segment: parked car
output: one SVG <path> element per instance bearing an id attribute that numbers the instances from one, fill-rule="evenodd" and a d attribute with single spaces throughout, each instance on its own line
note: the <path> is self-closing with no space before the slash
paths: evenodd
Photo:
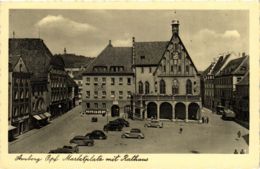
<path id="1" fill-rule="evenodd" d="M 76 144 L 72 144 L 68 145 L 64 145 L 62 148 L 58 148 L 50 151 L 49 153 L 78 153 L 79 151 L 78 145 Z"/>
<path id="2" fill-rule="evenodd" d="M 226 109 L 222 106 L 217 106 L 216 111 L 217 109 L 217 114 L 222 115 L 224 114 L 224 109 Z"/>
<path id="3" fill-rule="evenodd" d="M 75 136 L 74 138 L 70 140 L 70 143 L 74 143 L 80 146 L 93 146 L 94 144 L 94 140 L 86 137 L 84 136 Z"/>
<path id="4" fill-rule="evenodd" d="M 90 133 L 88 133 L 84 136 L 91 139 L 106 139 L 107 137 L 103 131 L 99 130 L 95 130 Z"/>
<path id="5" fill-rule="evenodd" d="M 150 127 L 163 128 L 163 123 L 161 121 L 157 120 L 152 120 L 147 122 L 146 122 L 144 126 L 145 127 Z"/>
<path id="6" fill-rule="evenodd" d="M 91 122 L 97 122 L 98 120 L 98 118 L 96 117 L 92 117 L 91 120 Z"/>
<path id="7" fill-rule="evenodd" d="M 129 127 L 129 122 L 126 120 L 122 118 L 118 118 L 115 120 L 113 121 L 116 122 L 124 126 L 125 127 Z"/>
<path id="8" fill-rule="evenodd" d="M 225 109 L 224 112 L 223 116 L 222 114 L 222 119 L 225 120 L 234 120 L 236 116 L 236 115 L 233 111 L 229 109 Z"/>
<path id="9" fill-rule="evenodd" d="M 129 131 L 124 132 L 121 136 L 121 138 L 133 138 L 144 139 L 144 135 L 141 131 L 141 130 L 137 128 L 133 128 Z"/>
<path id="10" fill-rule="evenodd" d="M 115 123 L 114 122 L 106 124 L 103 128 L 104 131 L 121 131 L 123 127 L 121 124 Z"/>

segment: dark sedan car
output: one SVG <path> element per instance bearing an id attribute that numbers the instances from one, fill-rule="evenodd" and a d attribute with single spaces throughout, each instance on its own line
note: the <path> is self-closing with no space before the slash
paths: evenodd
<path id="1" fill-rule="evenodd" d="M 95 130 L 90 133 L 88 133 L 85 135 L 87 138 L 94 139 L 106 139 L 107 137 L 104 133 L 103 131 L 99 130 Z"/>
<path id="2" fill-rule="evenodd" d="M 113 121 L 114 122 L 118 123 L 125 127 L 129 127 L 129 122 L 126 120 L 122 118 L 119 118 Z"/>
<path id="3" fill-rule="evenodd" d="M 78 145 L 76 144 L 69 144 L 71 145 L 66 145 L 61 148 L 58 148 L 50 151 L 49 153 L 78 153 L 79 151 Z"/>
<path id="4" fill-rule="evenodd" d="M 121 131 L 123 127 L 121 124 L 116 123 L 112 122 L 111 124 L 111 122 L 109 123 L 108 124 L 104 126 L 103 130 L 106 131 Z"/>
<path id="5" fill-rule="evenodd" d="M 94 144 L 94 140 L 86 137 L 84 136 L 75 136 L 74 138 L 70 140 L 70 143 L 74 143 L 80 146 L 93 146 Z"/>

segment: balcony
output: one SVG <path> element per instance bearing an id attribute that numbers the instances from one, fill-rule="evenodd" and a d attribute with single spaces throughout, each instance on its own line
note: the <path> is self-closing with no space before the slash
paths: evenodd
<path id="1" fill-rule="evenodd" d="M 137 101 L 137 100 L 150 101 L 167 101 L 171 100 L 180 101 L 201 101 L 201 96 L 199 95 L 173 95 L 175 96 L 171 95 L 142 95 L 136 94 L 138 95 L 133 95 L 133 99 Z"/>

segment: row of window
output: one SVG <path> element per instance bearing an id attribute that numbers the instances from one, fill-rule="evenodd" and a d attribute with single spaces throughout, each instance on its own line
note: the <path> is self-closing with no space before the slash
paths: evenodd
<path id="1" fill-rule="evenodd" d="M 115 85 L 116 83 L 116 78 L 112 77 L 111 79 L 110 77 L 110 83 L 111 85 Z M 121 77 L 118 78 L 118 83 L 119 85 L 123 85 L 123 78 Z M 106 80 L 108 80 L 104 77 L 101 78 L 102 82 L 101 80 L 102 85 L 106 85 Z M 99 79 L 100 78 L 96 77 L 94 79 L 94 84 L 98 85 L 97 84 L 99 83 Z M 86 79 L 86 85 L 90 85 L 90 79 L 88 76 Z M 131 78 L 127 78 L 127 85 L 131 85 L 132 81 L 131 83 Z"/>
<path id="2" fill-rule="evenodd" d="M 216 97 L 226 97 L 230 98 L 234 96 L 233 95 L 232 89 L 216 89 L 215 91 Z"/>
<path id="3" fill-rule="evenodd" d="M 215 79 L 215 83 L 217 84 L 224 85 L 228 85 L 233 83 L 233 82 L 232 78 L 228 77 L 224 78 L 219 78 Z"/>
<path id="4" fill-rule="evenodd" d="M 107 96 L 107 92 L 105 91 L 101 91 L 101 98 L 106 98 Z M 123 95 L 124 93 L 123 91 L 119 91 L 118 93 L 119 95 L 119 99 L 123 99 Z M 94 91 L 94 98 L 99 98 L 99 91 Z M 86 98 L 90 98 L 91 92 L 92 91 L 86 91 Z M 110 97 L 115 97 L 116 93 L 115 91 L 111 91 L 110 93 Z M 127 96 L 128 98 L 131 94 L 131 91 L 127 91 Z"/>
<path id="5" fill-rule="evenodd" d="M 99 108 L 107 109 L 106 108 L 106 103 L 102 103 L 101 106 L 100 108 L 99 105 L 98 103 L 94 103 L 94 108 L 98 109 Z M 86 108 L 90 108 L 90 103 L 86 103 Z"/>
<path id="6" fill-rule="evenodd" d="M 15 100 L 22 99 L 28 99 L 29 97 L 29 91 L 27 90 L 25 91 L 21 90 L 20 92 L 16 91 L 14 93 L 14 98 Z"/>
<path id="7" fill-rule="evenodd" d="M 110 66 L 109 71 L 112 72 L 123 72 L 124 70 L 124 66 Z M 108 71 L 107 66 L 95 66 L 93 69 L 93 71 L 98 72 L 104 72 Z"/>
<path id="8" fill-rule="evenodd" d="M 33 101 L 32 106 L 32 110 L 35 111 L 44 110 L 45 108 L 45 104 L 43 100 L 38 100 L 35 104 Z"/>
<path id="9" fill-rule="evenodd" d="M 139 94 L 149 94 L 150 92 L 150 86 L 149 82 L 146 81 L 144 85 L 142 81 L 139 81 L 138 86 L 138 90 Z M 179 84 L 177 80 L 175 79 L 173 82 L 172 88 L 172 92 L 173 96 L 175 94 L 179 94 Z M 160 83 L 159 86 L 160 84 L 159 91 L 160 89 L 159 93 L 162 94 L 166 94 L 166 84 L 164 80 L 162 78 L 159 83 Z M 186 94 L 192 94 L 192 83 L 190 79 L 189 78 L 186 82 Z M 157 92 L 157 82 L 155 82 L 155 92 Z M 193 83 L 196 84 L 196 82 Z"/>
<path id="10" fill-rule="evenodd" d="M 63 100 L 67 98 L 67 95 L 66 94 L 56 93 L 52 93 L 51 100 L 52 101 L 56 101 Z"/>
<path id="11" fill-rule="evenodd" d="M 27 105 L 20 105 L 22 106 L 17 106 L 13 108 L 13 116 L 16 117 L 22 115 L 28 114 L 29 112 L 29 106 Z"/>
<path id="12" fill-rule="evenodd" d="M 179 65 L 175 64 L 177 65 L 171 65 L 170 70 L 172 72 L 176 72 L 181 73 L 182 71 L 182 67 L 183 66 Z M 186 73 L 190 73 L 190 66 L 188 65 L 186 65 L 186 70 L 185 68 Z M 166 67 L 164 64 L 162 67 L 161 65 L 161 70 L 162 72 L 166 72 Z"/>
<path id="13" fill-rule="evenodd" d="M 16 78 L 18 79 L 14 79 L 14 86 L 18 86 L 18 84 L 21 86 L 29 86 L 30 82 L 30 80 L 28 79 L 20 79 Z"/>

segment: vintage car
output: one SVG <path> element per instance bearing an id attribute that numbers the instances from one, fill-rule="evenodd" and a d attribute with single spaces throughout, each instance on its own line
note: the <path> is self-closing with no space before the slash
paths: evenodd
<path id="1" fill-rule="evenodd" d="M 129 131 L 124 132 L 121 136 L 121 138 L 133 138 L 144 139 L 144 135 L 141 131 L 141 130 L 137 128 L 133 128 Z"/>
<path id="2" fill-rule="evenodd" d="M 152 120 L 147 122 L 146 122 L 144 126 L 145 127 L 150 127 L 163 128 L 163 123 L 161 121 L 157 120 Z"/>
<path id="3" fill-rule="evenodd" d="M 103 131 L 99 130 L 95 130 L 90 133 L 88 133 L 85 135 L 87 138 L 94 139 L 106 139 L 107 137 Z"/>
<path id="4" fill-rule="evenodd" d="M 123 126 L 124 127 L 129 127 L 129 122 L 126 120 L 122 118 L 118 118 L 116 119 L 110 122 L 112 122 L 117 123 Z"/>
<path id="5" fill-rule="evenodd" d="M 217 114 L 222 115 L 224 114 L 224 110 L 225 108 L 224 107 L 219 105 L 220 106 L 217 106 L 216 110 Z"/>
<path id="6" fill-rule="evenodd" d="M 223 116 L 222 114 L 222 119 L 225 120 L 234 120 L 236 116 L 235 112 L 233 112 L 233 111 L 229 109 L 225 109 L 224 112 Z"/>
<path id="7" fill-rule="evenodd" d="M 123 127 L 121 124 L 114 122 L 110 122 L 104 126 L 103 129 L 105 131 L 121 131 Z"/>
<path id="8" fill-rule="evenodd" d="M 84 136 L 76 136 L 70 140 L 70 143 L 74 143 L 80 146 L 93 146 L 94 144 L 94 140 Z"/>
<path id="9" fill-rule="evenodd" d="M 50 151 L 49 153 L 78 153 L 79 151 L 78 145 L 76 144 L 72 144 L 68 145 L 64 145 L 62 148 L 58 148 Z"/>
<path id="10" fill-rule="evenodd" d="M 92 117 L 91 120 L 91 122 L 97 122 L 98 120 L 98 118 L 96 117 Z"/>

